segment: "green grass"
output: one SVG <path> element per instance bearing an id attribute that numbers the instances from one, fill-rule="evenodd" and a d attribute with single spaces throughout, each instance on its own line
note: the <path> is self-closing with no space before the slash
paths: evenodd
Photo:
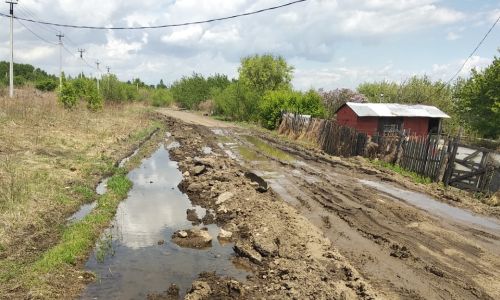
<path id="1" fill-rule="evenodd" d="M 262 140 L 258 138 L 251 136 L 245 136 L 245 139 L 252 144 L 259 150 L 263 152 L 265 154 L 279 160 L 286 161 L 290 162 L 296 160 L 291 156 L 289 155 L 285 152 L 269 145 Z"/>
<path id="2" fill-rule="evenodd" d="M 422 176 L 414 172 L 408 171 L 404 169 L 398 165 L 396 165 L 379 160 L 372 160 L 371 162 L 377 166 L 385 168 L 395 172 L 409 178 L 414 182 L 422 184 L 430 184 L 434 182 L 428 177 Z"/>
<path id="3" fill-rule="evenodd" d="M 98 198 L 98 204 L 96 208 L 81 221 L 69 226 L 64 230 L 60 243 L 46 252 L 39 261 L 34 264 L 33 274 L 40 273 L 48 273 L 56 271 L 58 268 L 65 264 L 75 265 L 80 259 L 84 259 L 87 255 L 88 251 L 93 247 L 97 238 L 100 234 L 103 228 L 105 228 L 113 218 L 116 212 L 119 202 L 126 197 L 128 192 L 132 186 L 132 182 L 126 177 L 124 169 L 119 169 L 117 173 L 108 182 L 108 192 L 104 195 Z"/>

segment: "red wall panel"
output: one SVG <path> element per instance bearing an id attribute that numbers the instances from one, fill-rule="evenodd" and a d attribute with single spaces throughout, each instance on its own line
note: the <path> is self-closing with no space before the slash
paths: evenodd
<path id="1" fill-rule="evenodd" d="M 405 117 L 403 123 L 403 129 L 408 130 L 410 135 L 414 135 L 423 136 L 428 134 L 429 128 L 429 118 L 415 117 Z"/>

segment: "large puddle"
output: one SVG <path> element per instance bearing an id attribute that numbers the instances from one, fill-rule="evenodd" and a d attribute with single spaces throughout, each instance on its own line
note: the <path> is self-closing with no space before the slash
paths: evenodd
<path id="1" fill-rule="evenodd" d="M 102 239 L 87 262 L 85 268 L 97 274 L 97 281 L 88 286 L 82 296 L 83 299 L 144 299 L 148 293 L 165 291 L 173 283 L 177 284 L 183 295 L 201 271 L 215 271 L 218 275 L 231 276 L 243 281 L 248 273 L 238 268 L 232 263 L 233 252 L 231 244 L 223 245 L 216 240 L 219 229 L 215 224 L 207 226 L 213 238 L 212 247 L 200 250 L 180 247 L 170 241 L 175 230 L 192 228 L 192 223 L 186 219 L 186 210 L 196 208 L 200 219 L 206 211 L 201 208 L 192 206 L 187 196 L 178 190 L 177 185 L 183 179 L 176 162 L 170 160 L 167 150 L 162 146 L 150 158 L 143 161 L 140 167 L 129 173 L 128 177 L 134 184 L 127 198 L 120 204 L 114 221 L 110 229 L 104 233 Z"/>
<path id="2" fill-rule="evenodd" d="M 398 188 L 390 185 L 368 180 L 359 180 L 363 184 L 372 187 L 384 193 L 386 193 L 396 198 L 401 199 L 419 208 L 427 211 L 435 215 L 449 218 L 453 220 L 471 225 L 477 225 L 486 229 L 490 229 L 498 233 L 500 232 L 500 223 L 494 219 L 475 215 L 467 211 L 438 201 L 427 195 Z"/>

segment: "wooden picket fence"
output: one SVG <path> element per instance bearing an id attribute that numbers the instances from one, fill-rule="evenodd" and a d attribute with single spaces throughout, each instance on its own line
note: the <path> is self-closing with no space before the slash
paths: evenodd
<path id="1" fill-rule="evenodd" d="M 499 167 L 490 159 L 495 151 L 482 148 L 475 148 L 475 152 L 462 159 L 457 159 L 458 148 L 468 147 L 460 143 L 460 137 L 453 137 L 432 135 L 426 136 L 407 136 L 404 131 L 378 136 L 369 136 L 350 127 L 339 125 L 335 121 L 319 119 L 298 115 L 284 114 L 278 132 L 296 139 L 301 139 L 316 143 L 322 150 L 331 155 L 348 157 L 353 156 L 363 156 L 372 159 L 377 158 L 398 165 L 404 169 L 429 178 L 435 182 L 443 182 L 447 185 L 451 185 L 463 189 L 482 192 L 487 191 L 495 193 L 499 186 L 493 181 L 498 177 Z M 471 161 L 478 155 L 482 155 L 480 162 Z"/>

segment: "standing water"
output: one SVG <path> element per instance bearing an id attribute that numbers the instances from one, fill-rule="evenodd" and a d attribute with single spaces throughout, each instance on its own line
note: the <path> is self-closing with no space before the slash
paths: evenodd
<path id="1" fill-rule="evenodd" d="M 198 207 L 193 207 L 188 197 L 177 189 L 177 185 L 183 179 L 176 162 L 170 160 L 167 150 L 162 146 L 148 159 L 144 160 L 141 166 L 129 173 L 128 177 L 134 184 L 126 200 L 120 204 L 113 224 L 107 231 L 86 264 L 86 268 L 97 275 L 96 282 L 89 285 L 82 295 L 82 299 L 144 299 L 148 293 L 165 291 L 173 283 L 178 285 L 183 295 L 202 271 L 215 271 L 218 275 L 231 276 L 243 281 L 247 275 L 245 271 L 237 269 L 231 262 L 233 255 L 232 245 L 228 244 L 222 246 L 216 239 L 219 229 L 216 225 L 207 225 L 208 229 L 213 238 L 212 247 L 200 250 L 179 247 L 170 240 L 175 230 L 192 228 L 191 222 L 186 219 L 186 210 L 194 208 L 198 211 L 206 212 Z"/>

